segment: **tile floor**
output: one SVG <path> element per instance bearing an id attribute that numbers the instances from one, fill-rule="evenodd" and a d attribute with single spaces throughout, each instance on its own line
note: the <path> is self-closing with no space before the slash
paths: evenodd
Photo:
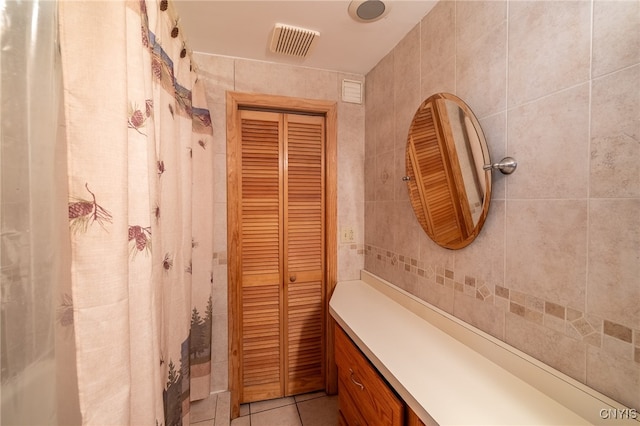
<path id="1" fill-rule="evenodd" d="M 232 421 L 229 421 L 230 401 L 228 392 L 213 394 L 207 399 L 192 403 L 190 413 L 191 426 L 336 426 L 338 422 L 338 403 L 337 396 L 328 396 L 323 391 L 272 400 L 256 402 L 248 404 L 242 404 L 240 408 L 240 416 Z"/>

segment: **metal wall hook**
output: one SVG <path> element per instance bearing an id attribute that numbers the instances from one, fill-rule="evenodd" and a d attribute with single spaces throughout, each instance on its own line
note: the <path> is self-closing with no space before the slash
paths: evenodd
<path id="1" fill-rule="evenodd" d="M 403 179 L 401 180 L 406 182 L 411 180 L 411 177 L 409 176 L 404 176 L 401 178 Z"/>
<path id="2" fill-rule="evenodd" d="M 501 173 L 506 175 L 511 174 L 516 170 L 517 166 L 517 162 L 514 158 L 510 157 L 504 157 L 500 162 L 492 164 L 488 164 L 483 166 L 483 170 L 491 170 L 498 169 Z"/>

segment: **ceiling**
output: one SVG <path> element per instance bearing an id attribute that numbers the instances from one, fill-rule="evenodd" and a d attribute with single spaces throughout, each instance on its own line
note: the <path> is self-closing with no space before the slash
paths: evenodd
<path id="1" fill-rule="evenodd" d="M 364 23 L 357 22 L 348 15 L 349 0 L 191 0 L 173 0 L 179 18 L 179 22 L 189 50 L 197 52 L 265 61 L 364 75 L 374 67 L 436 4 L 438 0 L 385 0 L 388 15 L 374 22 Z M 311 52 L 303 59 L 281 54 L 272 53 L 269 49 L 273 28 L 277 22 L 320 32 L 320 36 Z"/>

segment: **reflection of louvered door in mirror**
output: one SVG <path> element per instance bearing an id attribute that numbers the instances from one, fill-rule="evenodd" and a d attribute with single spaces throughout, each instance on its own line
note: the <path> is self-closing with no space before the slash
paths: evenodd
<path id="1" fill-rule="evenodd" d="M 241 167 L 239 173 L 239 237 L 241 278 L 238 288 L 240 300 L 240 336 L 241 402 L 255 401 L 316 390 L 324 387 L 324 177 L 324 117 L 242 110 L 240 114 Z"/>
<path id="2" fill-rule="evenodd" d="M 457 163 L 457 157 L 452 159 L 455 155 L 455 148 L 448 148 L 447 139 L 451 139 L 451 135 L 444 130 L 445 126 L 437 125 L 442 120 L 447 121 L 445 110 L 439 111 L 434 105 L 430 104 L 424 106 L 415 116 L 410 129 L 407 147 L 407 167 L 410 171 L 409 189 L 411 202 L 417 212 L 418 218 L 422 220 L 426 227 L 425 231 L 438 242 L 444 244 L 455 244 L 467 238 L 470 231 L 465 220 L 459 200 L 462 195 L 459 190 L 457 182 L 461 182 L 459 167 L 454 167 Z M 436 118 L 439 113 L 441 117 Z"/>

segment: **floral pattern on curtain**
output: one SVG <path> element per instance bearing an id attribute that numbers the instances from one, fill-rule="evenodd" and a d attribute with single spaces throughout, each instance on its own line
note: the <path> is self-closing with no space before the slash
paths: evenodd
<path id="1" fill-rule="evenodd" d="M 189 401 L 209 396 L 212 305 L 211 295 L 213 235 L 212 212 L 212 125 L 202 86 L 191 66 L 171 5 L 164 1 L 79 2 L 70 0 L 60 2 L 60 24 L 69 178 L 69 218 L 72 252 L 71 297 L 64 300 L 67 307 L 73 306 L 73 327 L 75 332 L 80 408 L 84 424 L 124 424 L 170 425 L 189 424 Z"/>

